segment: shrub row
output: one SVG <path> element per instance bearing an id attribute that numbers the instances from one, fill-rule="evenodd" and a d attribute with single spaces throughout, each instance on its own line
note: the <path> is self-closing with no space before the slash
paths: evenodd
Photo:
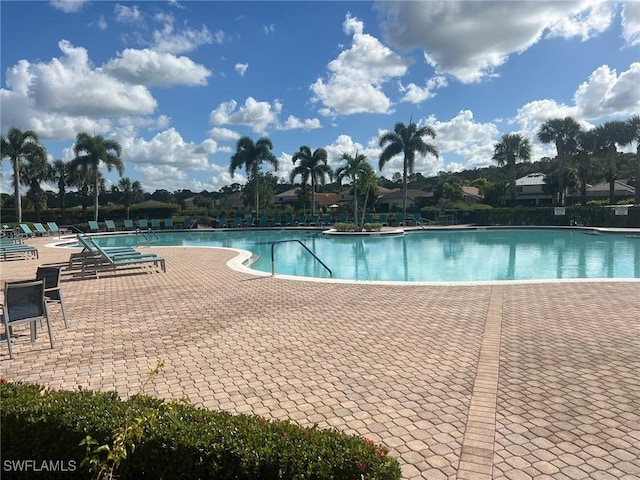
<path id="1" fill-rule="evenodd" d="M 89 434 L 100 445 L 113 445 L 115 431 L 142 419 L 154 419 L 143 422 L 143 435 L 115 472 L 119 479 L 353 479 L 399 479 L 400 471 L 397 461 L 389 456 L 386 448 L 364 438 L 329 429 L 305 428 L 287 421 L 269 421 L 261 417 L 212 411 L 179 402 L 167 402 L 139 394 L 122 401 L 115 392 L 98 392 L 80 389 L 76 391 L 56 391 L 30 384 L 1 381 L 0 387 L 3 459 L 3 466 L 12 465 L 19 460 L 34 460 L 36 468 L 19 474 L 19 478 L 89 478 L 91 473 L 83 460 L 87 454 L 81 443 Z M 46 461 L 68 466 L 60 471 L 36 471 Z M 12 476 L 5 468 L 4 475 Z"/>
<path id="2" fill-rule="evenodd" d="M 343 222 L 341 223 L 335 223 L 333 226 L 334 229 L 339 232 L 353 232 L 357 231 L 355 223 L 349 222 Z M 374 222 L 372 223 L 365 223 L 363 226 L 363 230 L 367 232 L 378 231 L 382 230 L 382 224 Z"/>

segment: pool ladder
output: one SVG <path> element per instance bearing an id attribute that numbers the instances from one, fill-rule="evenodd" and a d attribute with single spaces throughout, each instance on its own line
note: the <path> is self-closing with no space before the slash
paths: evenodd
<path id="1" fill-rule="evenodd" d="M 287 239 L 285 240 L 281 240 L 275 241 L 271 243 L 271 269 L 272 277 L 275 276 L 275 260 L 274 249 L 275 245 L 280 243 L 297 242 L 316 260 L 328 271 L 331 278 L 333 278 L 332 272 L 330 268 L 315 255 L 304 243 L 297 239 Z"/>
<path id="2" fill-rule="evenodd" d="M 146 231 L 146 235 L 145 233 L 142 229 L 138 227 L 135 232 L 135 243 L 137 248 L 139 245 L 139 240 L 138 235 L 142 235 L 142 237 L 146 240 L 147 246 L 148 247 L 150 246 L 151 238 L 151 236 L 154 236 L 157 241 L 158 237 L 154 230 L 153 230 L 149 227 Z"/>

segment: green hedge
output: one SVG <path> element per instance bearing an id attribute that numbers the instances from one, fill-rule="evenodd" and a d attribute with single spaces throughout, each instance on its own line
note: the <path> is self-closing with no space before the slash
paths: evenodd
<path id="1" fill-rule="evenodd" d="M 305 428 L 287 421 L 269 421 L 261 417 L 212 411 L 177 402 L 165 402 L 151 397 L 138 395 L 123 401 L 114 392 L 76 391 L 54 391 L 35 385 L 7 382 L 3 379 L 0 385 L 1 434 L 3 465 L 3 476 L 25 478 L 88 478 L 92 476 L 86 465 L 81 465 L 87 450 L 79 444 L 88 434 L 101 445 L 112 445 L 115 431 L 140 419 L 153 418 L 151 422 L 145 422 L 143 436 L 115 473 L 119 479 L 353 479 L 400 479 L 400 469 L 396 460 L 389 456 L 386 448 L 361 437 L 345 434 L 333 429 Z M 6 470 L 7 461 L 30 460 L 38 467 L 44 462 L 58 462 L 66 471 L 37 471 L 33 468 L 18 474 Z"/>

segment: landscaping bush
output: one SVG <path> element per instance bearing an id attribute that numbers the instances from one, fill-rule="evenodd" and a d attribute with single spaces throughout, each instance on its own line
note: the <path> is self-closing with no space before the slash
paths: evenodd
<path id="1" fill-rule="evenodd" d="M 379 231 L 383 228 L 381 223 L 372 222 L 374 223 L 365 223 L 363 226 L 363 230 L 369 232 L 375 231 Z"/>
<path id="2" fill-rule="evenodd" d="M 342 223 L 335 223 L 333 226 L 334 229 L 339 232 L 354 232 L 356 231 L 356 227 L 354 223 L 344 222 Z"/>
<path id="3" fill-rule="evenodd" d="M 148 396 L 136 395 L 123 402 L 115 393 L 96 392 L 80 389 L 76 391 L 55 391 L 35 385 L 2 381 L 0 385 L 0 392 L 4 478 L 88 478 L 95 475 L 83 461 L 87 455 L 86 447 L 80 444 L 90 435 L 97 445 L 109 445 L 115 450 L 114 436 L 126 426 L 141 425 L 140 434 L 115 473 L 119 479 L 344 479 L 399 479 L 400 471 L 397 461 L 389 456 L 386 448 L 361 437 L 345 434 L 331 429 L 305 428 L 287 421 L 269 421 L 260 417 L 211 411 L 179 402 L 165 402 Z M 20 472 L 5 468 L 19 460 L 33 460 L 38 468 L 45 462 L 56 462 L 66 468 L 46 471 L 33 468 Z"/>

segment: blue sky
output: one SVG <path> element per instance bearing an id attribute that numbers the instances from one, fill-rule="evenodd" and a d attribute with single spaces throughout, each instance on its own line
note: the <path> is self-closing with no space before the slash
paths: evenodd
<path id="1" fill-rule="evenodd" d="M 75 135 L 82 130 L 115 139 L 121 143 L 126 177 L 140 181 L 146 191 L 183 189 L 216 191 L 226 184 L 246 181 L 243 170 L 230 177 L 228 167 L 238 136 L 270 137 L 281 166 L 277 175 L 289 179 L 291 156 L 303 145 L 328 149 L 331 167 L 339 166 L 341 153 L 365 152 L 375 169 L 380 152 L 376 139 L 398 121 L 432 125 L 438 136 L 431 142 L 440 150 L 440 157 L 416 158 L 416 170 L 424 175 L 490 165 L 494 144 L 503 133 L 519 132 L 532 139 L 534 160 L 555 153 L 552 146 L 542 145 L 534 139 L 539 125 L 549 118 L 571 115 L 588 128 L 610 119 L 625 119 L 640 112 L 640 0 L 621 2 L 591 0 L 546 2 L 542 1 L 282 2 L 145 2 L 70 1 L 1 2 L 1 127 L 3 135 L 11 126 L 38 131 L 51 159 L 71 159 Z M 1 190 L 10 193 L 10 164 L 3 160 Z M 389 162 L 380 173 L 388 178 L 401 169 L 400 157 Z M 115 174 L 105 174 L 109 181 L 117 181 Z"/>

